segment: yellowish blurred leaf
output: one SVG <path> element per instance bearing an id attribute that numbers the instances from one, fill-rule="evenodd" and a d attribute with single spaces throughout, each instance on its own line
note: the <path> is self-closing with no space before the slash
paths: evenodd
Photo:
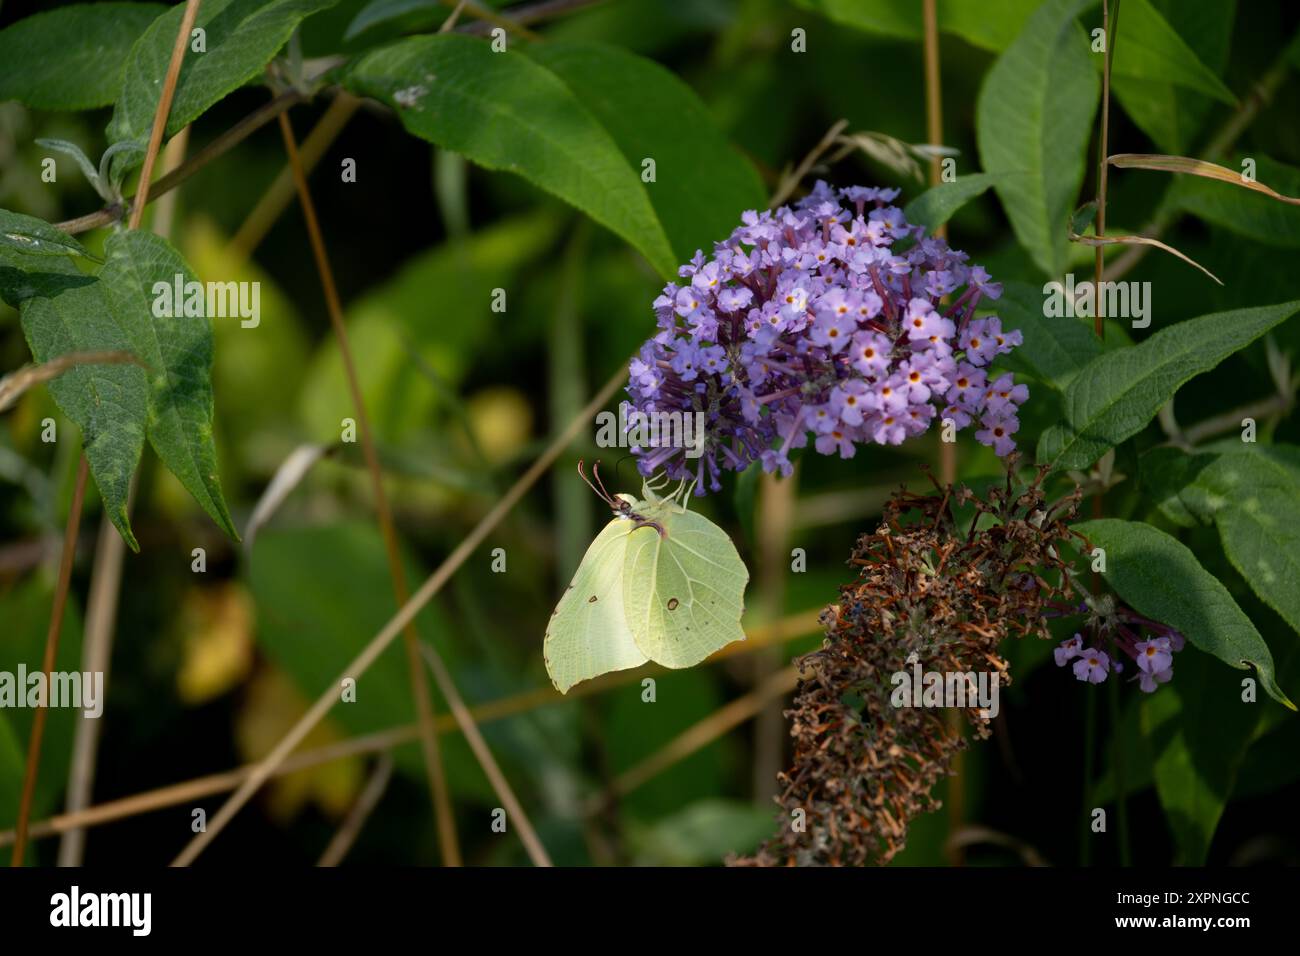
<path id="1" fill-rule="evenodd" d="M 194 706 L 218 697 L 244 681 L 250 671 L 253 657 L 252 602 L 242 584 L 230 583 L 213 588 L 192 587 L 183 599 L 180 615 L 180 630 L 184 637 L 182 663 L 177 675 L 177 690 L 182 702 Z"/>
<path id="2" fill-rule="evenodd" d="M 477 441 L 489 463 L 496 464 L 508 459 L 518 452 L 532 436 L 533 424 L 533 409 L 528 399 L 517 389 L 502 386 L 487 388 L 475 394 L 466 403 L 471 425 Z"/>
<path id="3" fill-rule="evenodd" d="M 280 671 L 268 665 L 258 669 L 248 684 L 245 702 L 236 720 L 235 737 L 242 758 L 250 762 L 261 759 L 275 747 L 307 710 L 308 705 L 291 681 Z M 310 801 L 332 819 L 340 819 L 351 805 L 364 782 L 364 768 L 360 758 L 350 757 L 275 778 L 268 784 L 267 803 L 270 816 L 281 821 L 291 819 Z M 329 745 L 344 738 L 334 722 L 327 717 L 303 739 L 300 749 L 307 750 Z"/>

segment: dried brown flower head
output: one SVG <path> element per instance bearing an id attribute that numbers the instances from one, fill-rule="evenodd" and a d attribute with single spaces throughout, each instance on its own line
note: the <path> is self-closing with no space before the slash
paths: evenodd
<path id="1" fill-rule="evenodd" d="M 788 716 L 794 741 L 794 766 L 780 776 L 780 831 L 751 858 L 732 861 L 733 865 L 870 865 L 886 863 L 904 847 L 909 823 L 917 814 L 939 808 L 931 788 L 950 771 L 954 755 L 966 746 L 966 737 L 946 719 L 947 709 L 893 705 L 891 677 L 916 665 L 947 674 L 991 672 L 1003 686 L 1009 683 L 1007 664 L 996 651 L 1007 636 L 1050 637 L 1044 613 L 1049 601 L 1068 596 L 1071 586 L 1056 548 L 1071 535 L 1065 523 L 1074 514 L 1076 495 L 1047 508 L 1041 488 L 1042 473 L 1023 491 L 1013 492 L 1010 471 L 1005 488 L 994 487 L 982 499 L 965 487 L 924 496 L 900 490 L 887 505 L 878 531 L 860 537 L 849 564 L 861 569 L 857 580 L 841 588 L 840 603 L 825 610 L 827 636 L 822 648 L 799 659 L 801 678 Z M 989 722 L 973 699 L 961 710 L 977 739 L 989 736 Z M 952 506 L 974 516 L 958 528 Z"/>

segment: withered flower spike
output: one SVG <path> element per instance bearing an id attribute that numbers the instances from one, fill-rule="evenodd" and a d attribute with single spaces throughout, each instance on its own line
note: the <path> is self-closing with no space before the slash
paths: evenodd
<path id="1" fill-rule="evenodd" d="M 1041 470 L 1022 492 L 994 487 L 981 499 L 965 487 L 924 496 L 901 490 L 890 499 L 876 533 L 862 535 L 848 564 L 859 577 L 841 588 L 839 602 L 824 613 L 827 636 L 822 648 L 799 659 L 801 679 L 788 715 L 794 746 L 794 765 L 780 776 L 778 832 L 751 857 L 729 861 L 734 865 L 883 865 L 905 847 L 908 826 L 918 814 L 938 809 L 933 786 L 950 773 L 955 754 L 967 746 L 967 736 L 949 726 L 941 709 L 892 706 L 890 676 L 908 666 L 913 653 L 924 669 L 955 672 L 995 671 L 1003 684 L 1009 682 L 1008 664 L 996 651 L 1010 635 L 1048 637 L 1047 612 L 1072 594 L 1070 581 L 1063 562 L 1057 550 L 1071 535 L 1065 522 L 1073 517 L 1077 497 L 1067 497 L 1063 509 L 1045 507 Z M 948 505 L 952 500 L 1000 519 L 988 529 L 959 531 Z M 989 737 L 990 726 L 977 707 L 961 708 L 973 738 Z M 805 827 L 791 826 L 802 809 Z M 1060 588 L 1048 583 L 1048 577 L 1060 577 Z"/>

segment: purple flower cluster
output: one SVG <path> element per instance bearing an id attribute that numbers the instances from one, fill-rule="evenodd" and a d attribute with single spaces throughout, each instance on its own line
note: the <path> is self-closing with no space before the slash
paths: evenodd
<path id="1" fill-rule="evenodd" d="M 1135 678 L 1143 692 L 1154 692 L 1159 684 L 1168 682 L 1172 677 L 1173 654 L 1182 650 L 1186 639 L 1176 630 L 1145 619 L 1133 623 L 1140 623 L 1150 632 L 1144 639 L 1127 626 L 1120 624 L 1113 640 L 1110 654 L 1095 647 L 1085 647 L 1081 633 L 1076 633 L 1053 650 L 1056 666 L 1064 666 L 1074 659 L 1073 671 L 1077 679 L 1095 684 L 1104 681 L 1110 672 L 1121 673 L 1124 666 L 1119 656 L 1121 652 L 1134 660 L 1137 670 Z"/>
<path id="2" fill-rule="evenodd" d="M 654 303 L 659 330 L 630 364 L 631 410 L 648 415 L 668 413 L 703 415 L 704 445 L 689 450 L 664 440 L 633 448 L 642 474 L 697 479 L 696 494 L 719 490 L 721 469 L 743 470 L 757 458 L 766 472 L 791 473 L 790 452 L 811 443 L 819 453 L 853 457 L 858 443 L 898 444 L 927 430 L 935 419 L 951 419 L 957 429 L 976 424 L 975 438 L 1005 457 L 1015 446 L 1018 407 L 1029 395 L 1008 373 L 994 378 L 988 368 L 993 359 L 1021 343 L 1020 331 L 1004 331 L 997 316 L 974 318 L 981 299 L 997 300 L 1002 291 L 982 267 L 966 265 L 967 256 L 906 221 L 900 209 L 890 204 L 899 190 L 858 187 L 836 190 L 819 181 L 811 194 L 790 208 L 743 214 L 742 223 L 707 261 L 701 251 L 680 270 L 681 283 L 669 283 Z"/>

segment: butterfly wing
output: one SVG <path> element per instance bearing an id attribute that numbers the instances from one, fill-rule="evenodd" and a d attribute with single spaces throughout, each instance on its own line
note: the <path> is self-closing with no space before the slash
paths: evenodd
<path id="1" fill-rule="evenodd" d="M 732 641 L 745 639 L 740 623 L 748 573 L 727 533 L 702 516 L 663 499 L 640 512 L 647 519 L 657 522 L 666 534 L 647 524 L 629 534 L 623 579 L 624 602 L 629 626 L 637 646 L 650 659 L 671 669 L 693 666 Z"/>
<path id="2" fill-rule="evenodd" d="M 607 525 L 588 548 L 569 586 L 560 599 L 547 627 L 544 643 L 544 657 L 549 677 L 562 694 L 578 682 L 609 672 L 638 666 L 647 660 L 634 641 L 625 619 L 623 588 L 625 556 L 632 524 L 627 520 L 616 519 Z"/>

